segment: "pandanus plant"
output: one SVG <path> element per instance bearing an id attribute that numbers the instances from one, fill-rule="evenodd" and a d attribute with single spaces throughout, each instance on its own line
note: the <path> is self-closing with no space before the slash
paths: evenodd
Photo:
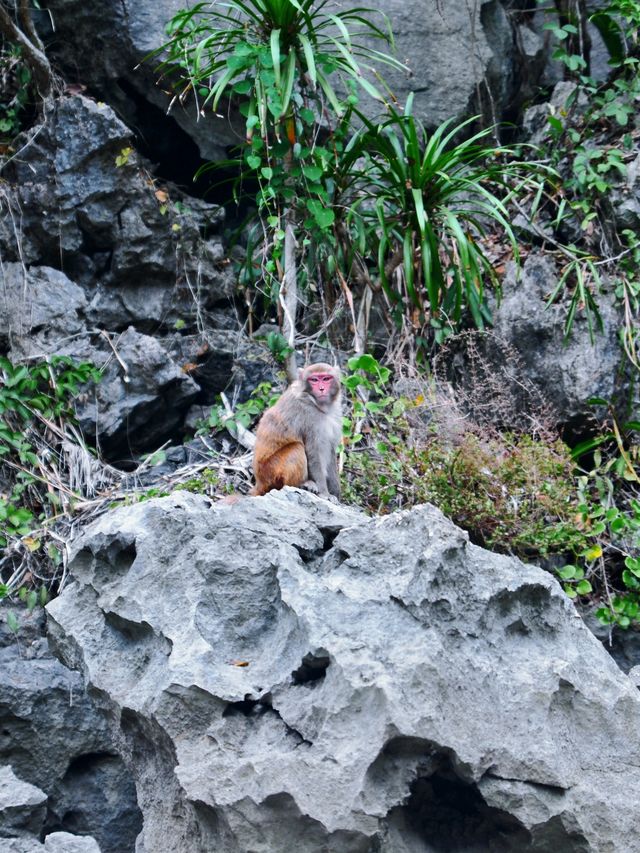
<path id="1" fill-rule="evenodd" d="M 222 2 L 201 2 L 176 14 L 168 25 L 169 40 L 154 54 L 162 57 L 161 69 L 178 80 L 176 94 L 181 100 L 193 94 L 199 111 L 220 109 L 222 103 L 235 101 L 246 120 L 246 135 L 243 153 L 244 168 L 257 176 L 260 186 L 257 199 L 270 249 L 263 270 L 281 310 L 283 332 L 291 351 L 287 365 L 290 378 L 295 372 L 295 319 L 297 303 L 296 266 L 296 227 L 306 217 L 317 230 L 328 234 L 335 220 L 325 177 L 332 170 L 335 153 L 321 142 L 356 101 L 357 88 L 383 102 L 385 86 L 373 63 L 404 67 L 391 56 L 372 47 L 376 40 L 391 41 L 390 31 L 374 23 L 372 10 L 362 6 L 341 10 L 327 0 L 226 0 Z"/>
<path id="2" fill-rule="evenodd" d="M 350 140 L 340 163 L 345 229 L 378 261 L 369 265 L 370 281 L 383 290 L 391 310 L 408 320 L 415 329 L 426 322 L 440 331 L 458 324 L 465 310 L 469 311 L 476 326 L 480 328 L 490 319 L 485 297 L 485 284 L 499 285 L 496 273 L 481 240 L 496 226 L 511 246 L 514 258 L 518 258 L 518 245 L 509 219 L 508 200 L 511 193 L 521 193 L 527 181 L 535 182 L 538 165 L 519 162 L 510 149 L 489 144 L 492 127 L 464 136 L 475 118 L 456 124 L 449 119 L 430 132 L 411 114 L 411 98 L 403 114 L 393 110 L 385 121 L 377 125 L 360 114 L 361 127 Z"/>

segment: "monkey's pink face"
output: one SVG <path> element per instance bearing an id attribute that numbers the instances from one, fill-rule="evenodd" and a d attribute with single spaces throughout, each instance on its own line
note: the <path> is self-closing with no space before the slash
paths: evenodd
<path id="1" fill-rule="evenodd" d="M 325 374 L 319 373 L 317 374 L 311 374 L 307 379 L 308 384 L 311 391 L 317 399 L 321 400 L 328 399 L 331 397 L 335 387 L 335 377 L 331 374 Z"/>

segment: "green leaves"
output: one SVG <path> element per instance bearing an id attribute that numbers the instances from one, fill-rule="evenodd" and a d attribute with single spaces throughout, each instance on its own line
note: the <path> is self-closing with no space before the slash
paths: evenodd
<path id="1" fill-rule="evenodd" d="M 323 263 L 331 276 L 336 271 L 334 185 L 329 166 L 339 154 L 358 90 L 383 102 L 385 96 L 370 80 L 380 78 L 377 69 L 381 63 L 402 70 L 404 66 L 388 54 L 371 48 L 371 40 L 391 41 L 390 32 L 373 22 L 374 11 L 361 7 L 343 9 L 321 0 L 213 0 L 178 12 L 167 25 L 168 42 L 149 56 L 159 60 L 162 73 L 175 82 L 176 99 L 182 100 L 194 94 L 198 111 L 223 109 L 225 98 L 233 101 L 247 120 L 244 147 L 234 165 L 241 169 L 233 188 L 239 196 L 247 169 L 258 179 L 256 203 L 263 238 L 259 248 L 263 257 L 256 261 L 249 252 L 241 277 L 245 284 L 255 284 L 273 299 L 279 299 L 283 270 L 292 270 L 297 262 L 296 251 L 285 253 L 281 225 L 286 220 L 294 230 L 305 232 L 301 240 L 296 232 L 297 254 L 308 251 L 302 274 Z M 331 152 L 326 151 L 318 141 L 330 133 Z M 299 282 L 295 271 L 289 280 Z M 216 167 L 208 164 L 200 172 Z"/>
<path id="2" fill-rule="evenodd" d="M 0 46 L 0 77 L 3 81 L 3 95 L 0 101 L 0 138 L 3 142 L 12 140 L 23 128 L 24 122 L 28 115 L 34 99 L 33 75 L 23 57 L 23 48 L 19 45 L 5 39 Z"/>
<path id="3" fill-rule="evenodd" d="M 225 3 L 198 3 L 190 9 L 179 11 L 167 25 L 168 41 L 149 56 L 161 59 L 159 68 L 170 77 L 177 77 L 183 87 L 180 98 L 192 91 L 206 91 L 204 102 L 216 110 L 222 98 L 233 94 L 251 96 L 270 105 L 272 119 L 278 123 L 299 106 L 295 101 L 294 94 L 309 88 L 312 96 L 319 85 L 336 114 L 342 114 L 343 108 L 330 77 L 335 73 L 354 81 L 372 96 L 381 99 L 380 93 L 367 79 L 364 72 L 375 73 L 371 64 L 373 60 L 399 68 L 404 67 L 392 57 L 378 51 L 371 51 L 365 44 L 365 39 L 388 39 L 387 34 L 369 19 L 370 10 L 363 8 L 326 13 L 325 2 L 287 0 L 226 0 Z M 261 135 L 266 138 L 271 131 L 269 119 L 263 111 L 260 120 Z"/>
<path id="4" fill-rule="evenodd" d="M 327 229 L 332 225 L 335 219 L 335 214 L 333 210 L 324 206 L 321 202 L 315 199 L 307 199 L 306 205 L 318 226 L 322 229 Z"/>
<path id="5" fill-rule="evenodd" d="M 474 118 L 455 126 L 450 119 L 430 133 L 411 115 L 409 102 L 403 115 L 391 110 L 390 118 L 377 125 L 358 112 L 362 127 L 347 145 L 341 168 L 349 176 L 349 195 L 343 204 L 350 208 L 348 223 L 362 222 L 366 233 L 365 243 L 374 243 L 378 278 L 388 297 L 403 304 L 411 326 L 426 325 L 444 335 L 442 317 L 455 326 L 467 308 L 480 329 L 489 318 L 484 289 L 487 283 L 499 287 L 492 263 L 483 250 L 482 240 L 492 223 L 509 239 L 516 260 L 519 254 L 504 200 L 511 192 L 509 180 L 528 182 L 536 167 L 516 161 L 505 147 L 498 152 L 487 143 L 491 128 L 463 137 Z M 396 272 L 397 291 L 390 285 L 390 274 Z"/>
<path id="6" fill-rule="evenodd" d="M 39 529 L 49 513 L 47 507 L 57 499 L 54 487 L 46 480 L 63 430 L 56 423 L 62 418 L 67 424 L 73 421 L 72 400 L 86 383 L 96 380 L 101 374 L 89 363 L 76 364 L 70 357 L 54 356 L 46 361 L 24 365 L 15 365 L 5 357 L 0 357 L 0 461 L 4 486 L 0 499 L 0 548 L 16 546 L 21 550 L 36 551 L 40 546 L 40 537 L 28 537 L 35 529 Z"/>

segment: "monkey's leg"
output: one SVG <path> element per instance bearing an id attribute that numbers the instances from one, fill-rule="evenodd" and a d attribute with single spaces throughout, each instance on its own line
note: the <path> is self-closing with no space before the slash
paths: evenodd
<path id="1" fill-rule="evenodd" d="M 294 442 L 281 448 L 270 456 L 257 462 L 255 466 L 256 486 L 253 494 L 262 495 L 273 489 L 280 489 L 287 485 L 298 487 L 302 486 L 307 477 L 307 460 L 303 445 L 298 442 Z"/>

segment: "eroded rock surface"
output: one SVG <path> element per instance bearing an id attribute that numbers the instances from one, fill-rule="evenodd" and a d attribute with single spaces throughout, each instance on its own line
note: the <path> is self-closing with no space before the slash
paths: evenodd
<path id="1" fill-rule="evenodd" d="M 15 774 L 9 765 L 0 766 L 0 838 L 27 836 L 37 834 L 40 830 L 45 820 L 47 795 L 37 787 L 21 780 Z"/>
<path id="2" fill-rule="evenodd" d="M 239 333 L 226 330 L 220 352 L 215 336 L 203 337 L 202 326 L 237 326 L 233 302 L 235 282 L 221 234 L 225 212 L 220 206 L 187 196 L 176 187 L 152 178 L 152 165 L 133 150 L 131 132 L 108 105 L 80 95 L 62 97 L 52 103 L 46 122 L 4 167 L 0 223 L 0 352 L 16 362 L 66 354 L 77 360 L 89 360 L 103 370 L 103 380 L 80 408 L 80 421 L 85 432 L 112 462 L 128 462 L 137 452 L 152 451 L 165 442 L 181 438 L 184 415 L 199 394 L 200 402 L 209 403 L 243 368 L 234 364 L 232 353 L 240 348 Z"/>
<path id="3" fill-rule="evenodd" d="M 583 310 L 576 312 L 571 335 L 567 338 L 565 332 L 568 304 L 563 297 L 548 306 L 548 300 L 556 288 L 558 275 L 554 260 L 551 256 L 533 252 L 527 258 L 518 277 L 513 266 L 509 268 L 503 284 L 503 298 L 494 312 L 494 330 L 496 335 L 511 346 L 520 358 L 524 369 L 522 378 L 530 381 L 541 390 L 562 423 L 581 422 L 590 408 L 587 402 L 593 396 L 615 401 L 624 389 L 624 354 L 619 342 L 619 332 L 623 319 L 612 292 L 605 290 L 598 295 L 598 306 L 602 321 L 602 330 L 594 319 L 592 333 Z"/>
<path id="4" fill-rule="evenodd" d="M 266 496 L 213 507 L 204 497 L 183 493 L 110 512 L 92 525 L 78 542 L 72 565 L 73 582 L 48 606 L 50 637 L 59 656 L 82 671 L 90 688 L 99 692 L 120 728 L 121 749 L 135 777 L 145 824 L 136 851 L 159 851 L 170 836 L 173 851 L 211 851 L 393 853 L 432 851 L 599 851 L 640 851 L 631 804 L 640 796 L 640 748 L 633 734 L 640 724 L 638 692 L 587 629 L 553 578 L 539 569 L 470 545 L 465 535 L 429 505 L 375 520 L 291 489 Z"/>
<path id="5" fill-rule="evenodd" d="M 42 633 L 42 626 L 35 612 L 31 618 L 22 617 L 17 637 L 0 623 L 0 765 L 7 765 L 20 781 L 18 785 L 8 784 L 8 771 L 0 775 L 0 837 L 21 834 L 25 853 L 32 848 L 43 849 L 36 840 L 40 833 L 93 835 L 99 842 L 102 853 L 130 853 L 142 823 L 133 780 L 116 749 L 107 717 L 85 691 L 81 675 L 68 669 L 52 656 Z M 14 798 L 29 790 L 35 797 L 34 806 L 27 797 L 25 808 L 31 819 L 21 824 L 9 819 L 3 794 Z M 18 842 L 11 847 L 2 839 L 0 851 L 23 850 Z M 37 837 L 35 841 L 28 839 L 28 832 Z"/>

